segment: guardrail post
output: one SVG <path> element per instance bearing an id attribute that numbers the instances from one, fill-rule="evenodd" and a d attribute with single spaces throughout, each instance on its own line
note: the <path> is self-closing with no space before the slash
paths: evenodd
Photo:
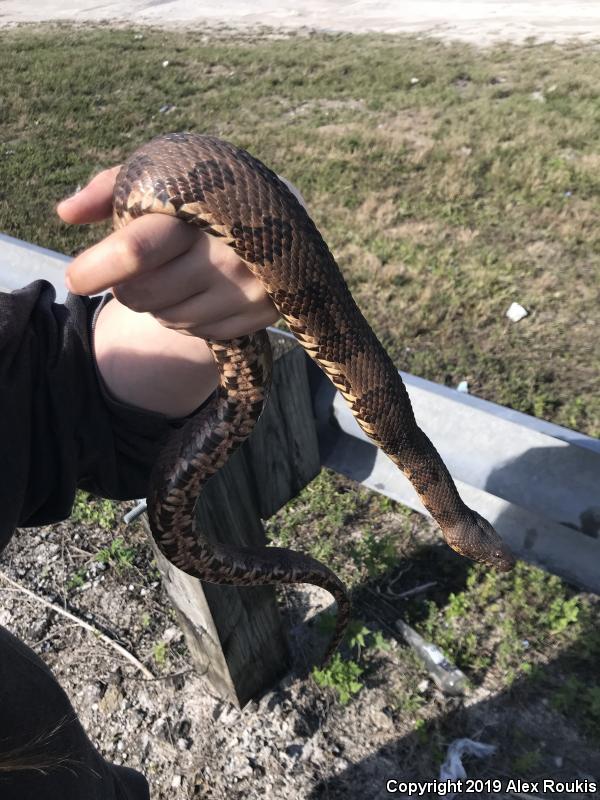
<path id="1" fill-rule="evenodd" d="M 267 542 L 262 522 L 284 505 L 320 472 L 319 450 L 315 430 L 304 355 L 299 348 L 275 335 L 274 348 L 275 361 L 272 392 L 265 410 L 251 437 L 207 485 L 198 505 L 198 520 L 203 531 L 218 541 L 246 546 L 263 546 Z M 219 695 L 240 706 L 269 689 L 289 668 L 288 651 L 278 612 L 273 587 L 229 587 L 203 583 L 182 572 L 165 559 L 152 542 L 158 565 L 166 590 L 178 616 L 194 661 Z"/>

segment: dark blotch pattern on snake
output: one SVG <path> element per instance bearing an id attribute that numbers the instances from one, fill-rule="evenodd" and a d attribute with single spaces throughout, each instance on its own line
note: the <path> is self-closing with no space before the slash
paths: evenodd
<path id="1" fill-rule="evenodd" d="M 163 135 L 137 150 L 118 175 L 114 193 L 114 220 L 117 228 L 145 213 L 165 213 L 179 217 L 224 240 L 256 275 L 303 348 L 315 359 L 344 396 L 362 429 L 402 470 L 441 529 L 446 542 L 458 553 L 505 571 L 514 564 L 512 555 L 489 523 L 463 503 L 445 465 L 428 438 L 416 424 L 407 393 L 396 368 L 357 307 L 329 249 L 306 211 L 278 177 L 250 154 L 216 138 L 189 133 Z M 329 658 L 341 641 L 350 613 L 350 602 L 344 585 L 329 568 L 307 555 L 280 548 L 243 548 L 211 543 L 196 528 L 194 508 L 203 485 L 249 435 L 266 401 L 270 384 L 271 352 L 265 331 L 230 341 L 207 341 L 220 370 L 220 386 L 212 401 L 175 434 L 160 455 L 149 482 L 148 511 L 152 533 L 163 554 L 180 569 L 205 581 L 233 585 L 309 583 L 326 588 L 338 604 L 337 626 L 325 659 Z"/>

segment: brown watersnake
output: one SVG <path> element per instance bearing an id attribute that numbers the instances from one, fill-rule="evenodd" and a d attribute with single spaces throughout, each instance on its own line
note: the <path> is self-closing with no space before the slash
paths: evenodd
<path id="1" fill-rule="evenodd" d="M 440 528 L 447 543 L 460 554 L 505 571 L 513 566 L 513 556 L 489 523 L 463 503 L 449 473 L 430 440 L 416 424 L 408 395 L 397 369 L 358 308 L 329 249 L 303 206 L 277 175 L 245 151 L 216 138 L 189 133 L 164 134 L 138 149 L 121 169 L 114 190 L 114 223 L 117 228 L 146 213 L 166 213 L 195 225 L 231 246 L 261 283 L 302 347 L 322 368 L 346 400 L 362 429 L 401 469 Z M 329 658 L 341 641 L 350 615 L 350 602 L 344 584 L 327 566 L 302 553 L 276 547 L 242 548 L 211 542 L 196 529 L 194 509 L 203 485 L 249 435 L 259 417 L 269 391 L 272 355 L 265 330 L 228 341 L 207 340 L 220 372 L 220 384 L 212 400 L 175 433 L 162 450 L 149 480 L 148 511 L 152 534 L 165 557 L 182 570 L 207 582 L 245 586 L 307 582 L 327 589 L 337 601 L 337 623 L 325 660 Z"/>

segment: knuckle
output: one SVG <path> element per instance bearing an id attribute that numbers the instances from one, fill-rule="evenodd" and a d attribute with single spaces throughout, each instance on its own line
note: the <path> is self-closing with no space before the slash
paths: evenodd
<path id="1" fill-rule="evenodd" d="M 132 310 L 138 312 L 143 312 L 147 310 L 146 304 L 142 295 L 132 287 L 125 285 L 114 286 L 113 292 L 118 301 Z"/>
<path id="2" fill-rule="evenodd" d="M 143 239 L 136 233 L 128 228 L 124 228 L 124 236 L 119 237 L 116 243 L 116 251 L 115 256 L 120 267 L 128 274 L 136 274 L 141 268 L 147 255 L 146 252 Z"/>
<path id="3" fill-rule="evenodd" d="M 187 330 L 194 326 L 193 324 L 180 318 L 176 311 L 171 311 L 168 309 L 162 309 L 158 311 L 151 312 L 153 317 L 162 325 L 165 327 L 176 330 Z"/>

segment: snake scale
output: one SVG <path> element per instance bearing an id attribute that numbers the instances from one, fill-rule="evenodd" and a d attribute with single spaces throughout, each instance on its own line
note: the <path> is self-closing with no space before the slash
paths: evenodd
<path id="1" fill-rule="evenodd" d="M 511 568 L 515 559 L 490 524 L 462 502 L 449 472 L 429 439 L 416 424 L 408 395 L 396 368 L 357 306 L 332 255 L 305 209 L 278 176 L 247 152 L 217 138 L 191 133 L 174 133 L 158 137 L 137 150 L 119 172 L 114 191 L 114 223 L 117 228 L 146 213 L 166 213 L 195 225 L 231 246 L 263 286 L 302 347 L 318 363 L 345 398 L 364 433 L 390 457 L 411 482 L 448 543 L 456 552 L 503 571 Z M 194 509 L 203 485 L 249 435 L 259 417 L 269 391 L 272 355 L 265 330 L 227 341 L 207 340 L 220 372 L 220 384 L 212 400 L 175 433 L 162 450 L 152 472 L 148 492 L 148 512 L 152 534 L 167 559 L 187 573 L 211 583 L 248 586 L 271 584 L 309 583 L 326 588 L 334 597 L 338 605 L 337 624 L 324 660 L 328 660 L 341 641 L 350 616 L 350 601 L 343 583 L 327 566 L 304 554 L 276 547 L 242 548 L 209 542 L 196 527 Z"/>

